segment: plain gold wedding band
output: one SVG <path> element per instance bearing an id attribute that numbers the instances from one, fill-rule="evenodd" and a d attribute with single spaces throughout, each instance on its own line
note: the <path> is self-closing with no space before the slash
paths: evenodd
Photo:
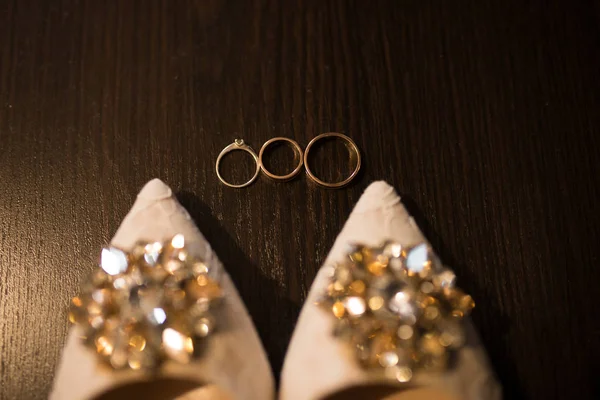
<path id="1" fill-rule="evenodd" d="M 340 133 L 332 132 L 321 134 L 311 140 L 307 146 L 304 153 L 304 164 L 307 174 L 311 180 L 324 187 L 329 188 L 340 188 L 347 185 L 355 178 L 359 171 L 361 166 L 361 158 L 359 149 L 352 139 L 347 136 Z M 354 154 L 357 160 L 355 168 L 349 177 L 340 182 L 326 182 L 316 177 L 310 169 L 308 161 L 308 156 L 311 149 L 316 142 L 323 139 L 328 138 L 329 137 L 339 138 L 344 141 L 347 148 L 349 149 L 351 159 Z"/>
<path id="2" fill-rule="evenodd" d="M 276 137 L 271 139 L 264 143 L 260 150 L 259 155 L 259 163 L 262 170 L 264 174 L 273 179 L 286 181 L 291 179 L 298 174 L 301 170 L 304 162 L 303 159 L 303 153 L 302 149 L 299 144 L 295 141 L 291 139 L 284 137 Z M 264 152 L 268 146 L 273 143 L 281 141 L 290 143 L 294 149 L 295 152 L 298 156 L 299 162 L 295 169 L 291 173 L 284 175 L 276 175 L 267 170 L 263 162 L 263 156 Z"/>

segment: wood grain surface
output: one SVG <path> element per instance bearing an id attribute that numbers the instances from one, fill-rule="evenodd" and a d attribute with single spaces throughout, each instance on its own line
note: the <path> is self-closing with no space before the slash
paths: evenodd
<path id="1" fill-rule="evenodd" d="M 598 243 L 599 235 L 598 183 L 600 68 L 599 4 L 589 1 L 520 0 L 260 1 L 0 0 L 0 399 L 39 399 L 47 397 L 68 327 L 66 305 L 94 266 L 99 247 L 110 239 L 145 181 L 158 176 L 173 188 L 223 260 L 245 300 L 278 375 L 296 317 L 317 270 L 363 189 L 374 180 L 384 179 L 394 185 L 443 259 L 456 269 L 462 285 L 479 303 L 473 316 L 509 399 L 585 399 L 600 396 L 600 343 Z M 341 190 L 324 190 L 311 184 L 304 174 L 288 184 L 261 179 L 245 190 L 228 189 L 217 182 L 213 162 L 222 148 L 241 136 L 257 150 L 273 135 L 293 138 L 305 146 L 312 137 L 331 130 L 351 135 L 363 152 L 363 171 L 353 185 Z M 330 142 L 314 153 L 315 170 L 333 179 L 349 169 L 345 147 Z M 249 160 L 237 154 L 226 159 L 223 172 L 239 180 L 248 175 Z M 281 172 L 292 165 L 291 149 L 281 148 L 269 154 L 269 165 Z"/>

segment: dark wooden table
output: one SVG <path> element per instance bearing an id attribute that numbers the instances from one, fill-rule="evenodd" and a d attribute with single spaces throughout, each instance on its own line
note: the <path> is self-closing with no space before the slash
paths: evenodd
<path id="1" fill-rule="evenodd" d="M 373 180 L 385 179 L 396 187 L 443 259 L 457 270 L 463 285 L 479 303 L 473 316 L 509 398 L 558 399 L 599 397 L 600 344 L 598 238 L 599 78 L 599 6 L 591 1 L 506 0 L 448 1 L 403 0 L 387 1 L 152 1 L 2 0 L 0 10 L 0 399 L 46 398 L 67 330 L 66 306 L 94 265 L 99 247 L 110 239 L 145 181 L 157 176 L 172 186 L 225 263 L 246 302 L 278 375 L 295 320 L 314 275 L 363 189 Z M 311 185 L 304 175 L 286 185 L 262 179 L 243 191 L 220 186 L 212 164 L 221 149 L 239 136 L 257 148 L 271 136 L 288 136 L 306 145 L 313 136 L 326 131 L 341 131 L 353 137 L 364 154 L 364 170 L 352 186 L 332 192 Z M 329 143 L 314 154 L 319 173 L 333 179 L 348 169 L 344 147 Z M 249 160 L 237 154 L 226 161 L 225 174 L 240 179 L 248 175 Z M 269 155 L 270 166 L 281 172 L 292 165 L 291 150 L 282 147 Z"/>

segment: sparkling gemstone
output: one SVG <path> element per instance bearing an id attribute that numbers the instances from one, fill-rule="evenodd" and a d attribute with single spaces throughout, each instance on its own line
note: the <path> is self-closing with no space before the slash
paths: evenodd
<path id="1" fill-rule="evenodd" d="M 442 289 L 453 288 L 456 280 L 456 276 L 452 270 L 448 269 L 444 269 L 434 275 L 432 281 L 434 285 L 438 288 Z"/>
<path id="2" fill-rule="evenodd" d="M 127 364 L 128 358 L 128 354 L 126 350 L 123 348 L 119 348 L 114 350 L 110 357 L 110 364 L 116 369 L 120 369 L 126 366 Z"/>
<path id="3" fill-rule="evenodd" d="M 345 308 L 350 316 L 355 317 L 360 316 L 364 314 L 366 310 L 366 306 L 365 302 L 363 298 L 356 296 L 348 297 L 344 300 L 344 304 Z"/>
<path id="4" fill-rule="evenodd" d="M 112 299 L 112 294 L 109 290 L 105 288 L 101 288 L 101 289 L 94 290 L 91 295 L 92 299 L 97 303 L 103 305 L 107 305 L 111 303 Z"/>
<path id="5" fill-rule="evenodd" d="M 447 321 L 440 326 L 440 342 L 444 347 L 457 348 L 461 347 L 465 341 L 465 336 L 464 331 L 462 327 L 458 322 L 454 321 Z"/>
<path id="6" fill-rule="evenodd" d="M 388 308 L 393 312 L 401 317 L 409 317 L 415 315 L 416 311 L 416 307 L 413 300 L 411 293 L 404 291 L 398 291 L 392 296 L 388 302 Z"/>
<path id="7" fill-rule="evenodd" d="M 384 301 L 383 297 L 379 296 L 374 296 L 369 299 L 368 303 L 369 307 L 372 311 L 376 311 L 380 309 L 384 305 Z"/>
<path id="8" fill-rule="evenodd" d="M 154 242 L 156 243 L 151 243 L 146 245 L 144 249 L 144 253 L 143 258 L 148 266 L 153 267 L 158 263 L 161 254 L 162 248 L 162 244 L 158 242 Z"/>
<path id="9" fill-rule="evenodd" d="M 94 301 L 91 301 L 87 303 L 86 308 L 87 314 L 89 318 L 92 318 L 96 316 L 103 315 L 105 310 L 102 305 Z"/>
<path id="10" fill-rule="evenodd" d="M 128 282 L 126 278 L 124 277 L 120 277 L 116 279 L 115 279 L 113 283 L 114 288 L 119 290 L 123 290 L 127 289 L 128 285 Z"/>
<path id="11" fill-rule="evenodd" d="M 433 292 L 435 288 L 433 283 L 426 281 L 421 284 L 420 289 L 422 293 L 429 294 Z"/>
<path id="12" fill-rule="evenodd" d="M 142 368 L 142 365 L 144 357 L 142 354 L 138 353 L 132 353 L 128 355 L 128 360 L 127 360 L 129 367 L 133 370 L 138 370 Z"/>
<path id="13" fill-rule="evenodd" d="M 425 353 L 421 353 L 419 361 L 421 366 L 425 369 L 432 371 L 440 371 L 444 370 L 447 366 L 448 361 L 449 357 L 448 358 L 448 353 L 444 348 L 444 352 L 440 352 L 440 354 Z"/>
<path id="14" fill-rule="evenodd" d="M 194 318 L 200 317 L 204 315 L 210 308 L 210 301 L 207 299 L 201 299 L 203 298 L 196 300 L 196 302 L 190 306 L 188 312 L 191 317 Z"/>
<path id="15" fill-rule="evenodd" d="M 389 263 L 389 268 L 392 270 L 397 273 L 403 273 L 404 271 L 404 266 L 402 260 L 399 258 L 392 258 Z"/>
<path id="16" fill-rule="evenodd" d="M 345 308 L 344 304 L 340 301 L 338 301 L 333 304 L 332 309 L 334 316 L 338 318 L 342 318 L 345 314 Z"/>
<path id="17" fill-rule="evenodd" d="M 364 281 L 360 280 L 356 280 L 350 284 L 349 288 L 352 293 L 358 295 L 362 295 L 364 292 L 366 287 Z"/>
<path id="18" fill-rule="evenodd" d="M 164 324 L 167 318 L 166 310 L 161 306 L 162 303 L 160 298 L 157 297 L 160 296 L 155 294 L 143 299 L 140 303 L 140 308 L 147 322 L 151 324 L 156 326 Z"/>
<path id="19" fill-rule="evenodd" d="M 403 383 L 408 382 L 412 379 L 413 373 L 412 374 L 412 369 L 408 367 L 399 367 L 395 372 L 395 377 L 398 381 L 399 382 Z"/>
<path id="20" fill-rule="evenodd" d="M 378 359 L 380 355 L 386 352 L 395 350 L 396 347 L 394 338 L 388 333 L 381 333 L 375 334 L 371 340 L 371 344 L 372 356 L 371 363 L 375 364 L 379 362 Z"/>
<path id="21" fill-rule="evenodd" d="M 185 240 L 183 235 L 182 234 L 178 234 L 174 236 L 171 241 L 171 246 L 175 249 L 183 249 L 185 245 Z"/>
<path id="22" fill-rule="evenodd" d="M 110 281 L 110 275 L 108 275 L 105 271 L 101 269 L 98 269 L 93 273 L 92 278 L 92 285 L 97 286 L 102 286 Z"/>
<path id="23" fill-rule="evenodd" d="M 429 257 L 429 253 L 428 248 L 426 244 L 421 244 L 416 246 L 409 250 L 406 255 L 406 267 L 410 273 L 416 274 L 420 274 L 426 271 L 429 267 L 431 263 Z"/>
<path id="24" fill-rule="evenodd" d="M 132 305 L 139 307 L 139 308 L 145 316 L 153 313 L 154 309 L 161 308 L 164 294 L 162 288 L 154 285 L 141 285 L 133 288 L 130 294 L 130 301 Z"/>
<path id="25" fill-rule="evenodd" d="M 147 317 L 150 323 L 157 325 L 161 325 L 162 324 L 166 321 L 167 317 L 166 313 L 164 309 L 159 307 L 157 307 L 152 309 L 152 311 L 147 314 Z"/>
<path id="26" fill-rule="evenodd" d="M 335 281 L 339 283 L 342 287 L 347 285 L 351 283 L 352 281 L 352 274 L 349 268 L 345 266 L 339 266 L 335 269 L 334 276 Z"/>
<path id="27" fill-rule="evenodd" d="M 122 294 L 128 295 L 130 290 L 134 287 L 144 284 L 145 280 L 145 277 L 142 271 L 135 265 L 128 270 L 126 274 L 121 275 L 113 279 L 112 284 L 113 288 L 117 289 L 117 293 Z"/>
<path id="28" fill-rule="evenodd" d="M 464 312 L 464 313 L 468 312 L 474 308 L 475 304 L 471 296 L 469 295 L 463 295 L 458 301 L 456 305 L 456 308 Z"/>
<path id="29" fill-rule="evenodd" d="M 387 351 L 379 355 L 379 362 L 382 367 L 390 367 L 394 366 L 398 364 L 399 358 L 397 353 L 393 351 Z"/>
<path id="30" fill-rule="evenodd" d="M 88 322 L 91 327 L 95 329 L 100 329 L 103 325 L 105 321 L 104 317 L 101 315 L 95 315 L 97 316 L 90 317 Z"/>
<path id="31" fill-rule="evenodd" d="M 172 274 L 184 267 L 184 264 L 179 260 L 170 260 L 166 262 L 164 267 L 166 271 Z"/>
<path id="32" fill-rule="evenodd" d="M 186 261 L 189 256 L 189 254 L 184 249 L 180 249 L 182 250 L 177 251 L 176 255 L 175 255 L 178 260 L 184 262 L 182 261 Z"/>
<path id="33" fill-rule="evenodd" d="M 430 354 L 434 356 L 442 356 L 445 352 L 444 346 L 440 343 L 439 336 L 435 334 L 428 333 L 423 336 L 419 344 L 421 351 Z"/>
<path id="34" fill-rule="evenodd" d="M 444 294 L 450 303 L 453 309 L 453 315 L 460 318 L 467 314 L 475 307 L 475 303 L 470 295 L 466 294 L 459 289 L 453 288 L 451 289 L 445 289 Z"/>
<path id="35" fill-rule="evenodd" d="M 177 362 L 188 363 L 194 351 L 194 345 L 191 336 L 175 328 L 165 328 L 162 334 L 162 340 L 166 355 Z"/>
<path id="36" fill-rule="evenodd" d="M 128 267 L 128 261 L 126 253 L 118 249 L 113 247 L 102 249 L 100 266 L 106 273 L 113 276 L 126 272 Z"/>
<path id="37" fill-rule="evenodd" d="M 332 285 L 332 289 L 331 291 L 335 293 L 343 293 L 345 290 L 345 288 L 343 284 L 338 281 L 335 281 Z"/>
<path id="38" fill-rule="evenodd" d="M 95 340 L 96 348 L 98 353 L 104 356 L 109 356 L 113 353 L 115 343 L 114 342 L 111 337 L 103 335 L 98 337 Z"/>
<path id="39" fill-rule="evenodd" d="M 407 315 L 402 317 L 401 322 L 404 324 L 411 325 L 415 325 L 417 322 L 417 315 L 413 314 L 414 315 Z"/>
<path id="40" fill-rule="evenodd" d="M 213 331 L 214 327 L 214 320 L 211 316 L 206 316 L 198 319 L 194 324 L 194 333 L 200 337 L 205 337 L 209 335 Z"/>
<path id="41" fill-rule="evenodd" d="M 176 287 L 165 287 L 165 296 L 168 300 L 168 302 L 172 308 L 178 310 L 182 310 L 186 308 L 187 304 L 187 300 L 185 291 Z"/>
<path id="42" fill-rule="evenodd" d="M 397 334 L 400 339 L 405 340 L 411 339 L 413 335 L 413 328 L 409 325 L 401 325 L 398 329 Z"/>
<path id="43" fill-rule="evenodd" d="M 387 267 L 387 261 L 385 261 L 377 259 L 369 263 L 367 266 L 368 271 L 372 274 L 376 276 L 381 276 L 385 271 Z"/>
<path id="44" fill-rule="evenodd" d="M 384 253 L 391 257 L 397 258 L 401 256 L 402 252 L 402 247 L 400 244 L 396 243 L 390 243 L 384 246 Z"/>
<path id="45" fill-rule="evenodd" d="M 82 322 L 86 320 L 86 312 L 82 298 L 78 296 L 72 299 L 71 302 L 69 314 L 69 321 L 72 323 L 78 323 Z"/>
<path id="46" fill-rule="evenodd" d="M 129 348 L 133 351 L 143 351 L 146 346 L 146 339 L 141 335 L 137 335 L 137 334 L 130 337 L 128 342 L 129 346 Z"/>
<path id="47" fill-rule="evenodd" d="M 172 272 L 170 276 L 168 276 L 165 282 L 165 286 L 173 288 L 184 289 L 186 285 L 190 280 L 194 279 L 194 276 L 191 270 L 187 268 L 181 268 Z"/>
<path id="48" fill-rule="evenodd" d="M 354 251 L 349 253 L 349 258 L 354 262 L 359 264 L 363 262 L 365 258 L 361 248 L 360 247 L 356 247 L 355 246 Z"/>
<path id="49" fill-rule="evenodd" d="M 429 295 L 427 296 L 420 296 L 419 298 L 420 306 L 423 308 L 434 305 L 434 306 L 438 306 L 440 305 L 440 301 L 434 296 Z"/>
<path id="50" fill-rule="evenodd" d="M 372 342 L 372 346 L 375 353 L 378 354 L 391 350 L 395 348 L 394 339 L 389 333 L 383 332 L 375 335 Z"/>
<path id="51" fill-rule="evenodd" d="M 234 142 L 237 146 L 241 146 L 244 145 L 244 141 L 245 140 L 237 138 L 239 139 L 235 139 Z"/>
<path id="52" fill-rule="evenodd" d="M 409 289 L 409 285 L 403 281 L 389 275 L 385 275 L 380 277 L 376 277 L 371 280 L 369 287 L 368 292 L 371 296 L 378 295 L 384 298 L 384 299 L 388 299 L 400 291 Z"/>
<path id="53" fill-rule="evenodd" d="M 153 351 L 148 348 L 144 348 L 143 350 L 139 351 L 134 351 L 129 353 L 127 362 L 130 368 L 134 370 L 146 369 L 150 369 L 156 365 L 157 359 L 154 351 Z"/>
<path id="54" fill-rule="evenodd" d="M 118 317 L 114 316 L 115 317 L 106 318 L 100 329 L 96 329 L 89 338 L 99 355 L 103 357 L 104 361 L 111 363 L 111 358 L 113 354 L 119 352 L 127 347 L 127 336 L 126 329 L 121 324 Z"/>
<path id="55" fill-rule="evenodd" d="M 205 275 L 199 275 L 196 279 L 189 281 L 186 285 L 185 289 L 188 294 L 194 299 L 200 299 L 204 298 L 210 300 L 214 300 L 220 298 L 222 295 L 222 290 L 220 286 L 213 280 Z"/>
<path id="56" fill-rule="evenodd" d="M 425 319 L 432 321 L 436 319 L 440 316 L 440 311 L 438 307 L 434 306 L 430 306 L 426 307 L 423 313 Z"/>
<path id="57" fill-rule="evenodd" d="M 208 265 L 203 262 L 199 261 L 193 263 L 192 268 L 193 274 L 196 276 L 203 275 L 207 275 L 210 271 L 210 267 L 209 269 Z"/>

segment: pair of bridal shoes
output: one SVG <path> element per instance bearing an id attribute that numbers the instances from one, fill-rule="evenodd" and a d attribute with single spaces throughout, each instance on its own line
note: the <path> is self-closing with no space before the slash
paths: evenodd
<path id="1" fill-rule="evenodd" d="M 178 399 L 197 400 L 268 399 L 299 400 L 343 399 L 448 400 L 501 399 L 501 391 L 468 316 L 474 305 L 473 299 L 458 288 L 454 273 L 441 262 L 391 186 L 381 181 L 370 184 L 353 210 L 314 281 L 301 312 L 285 358 L 278 393 L 265 352 L 251 318 L 219 258 L 167 185 L 157 179 L 146 184 L 108 246 L 100 250 L 99 265 L 70 304 L 69 320 L 73 323 L 57 370 L 50 399 Z"/>

